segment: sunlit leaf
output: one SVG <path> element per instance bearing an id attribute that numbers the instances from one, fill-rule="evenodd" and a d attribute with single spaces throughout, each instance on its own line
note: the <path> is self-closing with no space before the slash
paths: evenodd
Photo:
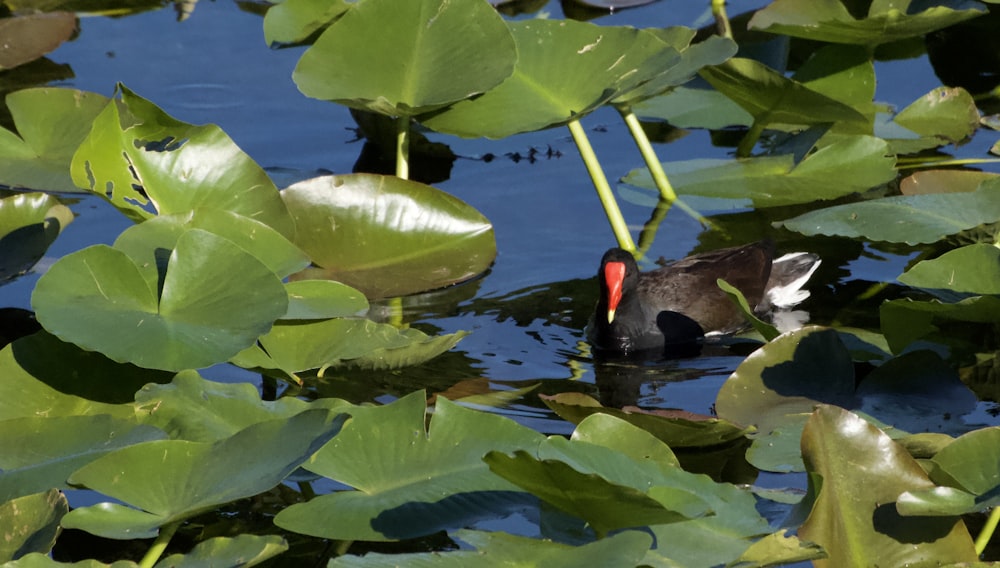
<path id="1" fill-rule="evenodd" d="M 755 13 L 749 24 L 750 29 L 828 42 L 873 46 L 913 37 L 918 37 L 939 29 L 982 15 L 986 9 L 980 4 L 960 0 L 929 3 L 905 1 L 901 2 L 873 2 L 866 17 L 854 18 L 841 0 L 777 0 Z"/>
<path id="2" fill-rule="evenodd" d="M 18 91 L 7 96 L 6 101 L 19 135 L 0 127 L 0 185 L 55 191 L 79 191 L 70 176 L 70 164 L 75 151 L 88 135 L 93 121 L 107 105 L 109 99 L 99 94 L 63 88 L 35 88 Z"/>
<path id="3" fill-rule="evenodd" d="M 496 249 L 492 225 L 478 211 L 455 197 L 427 185 L 390 176 L 356 174 L 315 178 L 292 185 L 281 193 L 298 226 L 296 242 L 322 270 L 306 270 L 301 278 L 327 278 L 339 281 L 362 291 L 370 298 L 405 295 L 443 287 L 466 280 L 486 270 L 494 260 Z"/>
<path id="4" fill-rule="evenodd" d="M 894 352 L 900 352 L 916 340 L 933 335 L 940 330 L 938 325 L 944 322 L 967 322 L 992 324 L 1000 321 L 1000 298 L 993 296 L 976 296 L 952 303 L 941 302 L 937 300 L 921 301 L 905 298 L 884 302 L 879 308 L 881 326 L 889 345 Z"/>
<path id="5" fill-rule="evenodd" d="M 976 502 L 975 496 L 964 491 L 950 487 L 936 487 L 932 488 L 907 491 L 901 494 L 896 504 L 897 511 L 904 516 L 957 516 L 981 510 L 989 505 L 979 506 Z"/>
<path id="6" fill-rule="evenodd" d="M 891 197 L 818 209 L 776 224 L 809 236 L 820 234 L 867 238 L 873 240 L 915 244 L 936 242 L 947 236 L 988 223 L 1000 221 L 1000 184 L 984 182 L 975 193 L 927 194 Z"/>
<path id="7" fill-rule="evenodd" d="M 750 324 L 767 342 L 777 337 L 780 333 L 776 327 L 760 319 L 754 312 L 740 290 L 734 287 L 724 280 L 719 279 L 717 284 L 729 298 L 740 310 L 743 313 L 744 317 Z"/>
<path id="8" fill-rule="evenodd" d="M 678 128 L 701 128 L 715 130 L 736 126 L 750 126 L 753 122 L 753 117 L 745 110 L 723 94 L 711 88 L 680 86 L 663 95 L 637 103 L 632 109 L 639 118 L 663 120 Z"/>
<path id="9" fill-rule="evenodd" d="M 69 509 L 66 498 L 60 491 L 53 489 L 48 491 L 24 496 L 0 504 L 0 534 L 5 535 L 0 541 L 0 563 L 18 559 L 30 553 L 40 553 L 47 554 L 53 547 L 60 529 L 60 521 Z"/>
<path id="10" fill-rule="evenodd" d="M 735 565 L 748 568 L 771 566 L 781 563 L 791 563 L 802 562 L 824 558 L 826 554 L 822 547 L 814 543 L 804 541 L 794 536 L 786 535 L 786 530 L 783 530 L 770 534 L 754 543 L 736 560 Z"/>
<path id="11" fill-rule="evenodd" d="M 242 534 L 232 538 L 218 537 L 202 541 L 186 554 L 175 554 L 164 557 L 153 568 L 202 568 L 208 566 L 229 565 L 249 568 L 277 556 L 288 549 L 288 543 L 279 535 L 262 535 Z"/>
<path id="12" fill-rule="evenodd" d="M 182 234 L 168 258 L 160 291 L 148 279 L 149 274 L 157 274 L 157 267 L 140 267 L 122 251 L 103 245 L 95 245 L 62 258 L 38 281 L 32 299 L 38 320 L 51 333 L 86 349 L 98 351 L 114 360 L 156 369 L 179 370 L 204 367 L 226 360 L 250 345 L 287 311 L 287 295 L 279 279 L 258 260 L 229 241 L 195 228 Z"/>
<path id="13" fill-rule="evenodd" d="M 39 193 L 27 193 L 9 196 L 0 200 L 0 283 L 12 279 L 29 270 L 44 256 L 45 252 L 60 233 L 74 218 L 72 211 L 51 195 Z"/>
<path id="14" fill-rule="evenodd" d="M 215 443 L 192 442 L 181 440 L 161 440 L 125 447 L 95 460 L 73 474 L 69 480 L 71 484 L 84 486 L 137 508 L 105 503 L 76 509 L 63 519 L 63 527 L 78 528 L 108 538 L 126 539 L 154 535 L 159 526 L 186 518 L 224 503 L 258 494 L 276 485 L 339 432 L 347 415 L 335 415 L 324 409 L 306 410 L 290 418 L 257 423 Z"/>
<path id="15" fill-rule="evenodd" d="M 830 556 L 826 559 L 814 561 L 815 566 L 900 566 L 914 563 L 975 561 L 977 557 L 965 526 L 960 520 L 945 517 L 929 518 L 901 517 L 893 504 L 904 491 L 934 487 L 922 468 L 905 450 L 877 428 L 845 410 L 823 404 L 805 426 L 802 442 L 803 458 L 810 476 L 810 493 L 814 499 L 809 517 L 799 529 L 799 537 L 820 544 Z"/>
<path id="16" fill-rule="evenodd" d="M 286 0 L 282 2 L 271 6 L 267 11 L 264 18 L 263 27 L 265 40 L 269 45 L 298 43 L 304 41 L 312 35 L 327 26 L 338 18 L 349 9 L 352 3 L 345 0 L 337 0 L 332 2 L 328 0 Z"/>
<path id="17" fill-rule="evenodd" d="M 1000 460 L 1000 427 L 990 427 L 980 429 L 964 434 L 940 450 L 931 460 L 933 467 L 931 471 L 932 479 L 939 484 L 951 486 L 968 492 L 976 496 L 985 495 L 995 491 L 1000 484 L 1000 472 L 996 465 Z"/>
<path id="18" fill-rule="evenodd" d="M 369 308 L 369 304 L 363 293 L 345 284 L 329 280 L 301 280 L 287 283 L 286 288 L 289 298 L 289 306 L 288 311 L 282 319 L 291 320 L 309 320 L 356 316 L 363 315 Z"/>
<path id="19" fill-rule="evenodd" d="M 425 428 L 425 406 L 422 392 L 416 392 L 391 404 L 351 410 L 353 418 L 336 438 L 303 467 L 356 489 L 328 494 L 283 509 L 275 518 L 275 524 L 284 529 L 323 538 L 381 541 L 409 538 L 431 534 L 440 530 L 465 526 L 479 519 L 505 515 L 526 505 L 526 497 L 515 486 L 491 473 L 481 457 L 490 451 L 512 451 L 537 445 L 543 435 L 501 416 L 465 409 L 439 397 L 429 428 Z"/>
<path id="20" fill-rule="evenodd" d="M 958 143 L 971 136 L 979 126 L 979 112 L 971 95 L 961 87 L 951 88 L 942 87 L 932 91 L 914 102 L 897 114 L 894 121 L 906 128 L 923 136 L 932 136 L 941 138 L 943 142 Z"/>
<path id="21" fill-rule="evenodd" d="M 991 244 L 979 243 L 951 250 L 937 258 L 919 262 L 897 278 L 907 285 L 932 291 L 946 299 L 958 295 L 1000 295 L 1000 248 Z"/>
<path id="22" fill-rule="evenodd" d="M 329 27 L 303 55 L 293 74 L 293 79 L 304 95 L 394 116 L 410 116 L 455 102 L 486 91 L 499 84 L 511 74 L 517 57 L 513 39 L 505 23 L 491 6 L 479 0 L 413 0 L 401 4 L 393 0 L 367 0 L 355 5 Z"/>
<path id="23" fill-rule="evenodd" d="M 516 133 L 532 131 L 560 125 L 589 113 L 617 96 L 628 93 L 681 62 L 677 51 L 649 32 L 623 26 L 601 26 L 569 20 L 551 20 L 535 19 L 512 22 L 510 27 L 517 45 L 518 54 L 517 65 L 512 76 L 498 87 L 473 100 L 460 102 L 443 111 L 419 118 L 421 123 L 435 130 L 465 137 L 502 138 Z"/>
<path id="24" fill-rule="evenodd" d="M 73 156 L 72 175 L 75 183 L 104 197 L 128 216 L 139 222 L 156 214 L 184 213 L 202 207 L 232 211 L 268 225 L 290 239 L 294 234 L 294 224 L 273 183 L 264 170 L 239 148 L 217 125 L 196 126 L 176 120 L 148 101 L 119 84 L 120 97 L 109 104 L 93 123 L 93 129 Z"/>

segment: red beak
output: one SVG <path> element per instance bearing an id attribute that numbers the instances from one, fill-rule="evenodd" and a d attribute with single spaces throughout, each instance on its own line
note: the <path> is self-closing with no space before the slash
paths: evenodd
<path id="1" fill-rule="evenodd" d="M 626 268 L 624 263 L 620 262 L 608 262 L 604 268 L 604 274 L 605 280 L 608 290 L 608 312 L 607 316 L 609 324 L 613 322 L 616 310 L 621 300 L 623 282 L 625 275 Z"/>

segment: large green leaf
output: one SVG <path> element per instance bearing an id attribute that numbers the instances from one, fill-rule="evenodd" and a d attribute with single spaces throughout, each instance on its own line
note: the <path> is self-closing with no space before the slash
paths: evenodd
<path id="1" fill-rule="evenodd" d="M 1000 470 L 997 466 L 1000 461 L 1000 428 L 990 427 L 973 431 L 963 435 L 941 449 L 930 459 L 929 472 L 932 480 L 942 486 L 908 492 L 901 497 L 898 507 L 902 514 L 946 516 L 978 512 L 1000 504 Z"/>
<path id="2" fill-rule="evenodd" d="M 873 46 L 903 39 L 922 36 L 929 33 L 984 14 L 986 9 L 981 3 L 962 0 L 931 2 L 914 2 L 910 0 L 890 2 L 871 2 L 868 14 L 863 18 L 854 18 L 841 0 L 776 0 L 754 14 L 748 25 L 751 29 L 821 41 Z"/>
<path id="3" fill-rule="evenodd" d="M 247 155 L 216 125 L 195 126 L 174 119 L 153 104 L 120 85 L 121 97 L 108 104 L 94 122 L 92 130 L 73 156 L 72 175 L 75 183 L 106 198 L 124 213 L 137 221 L 150 218 L 155 214 L 185 213 L 196 208 L 212 208 L 235 212 L 266 224 L 290 239 L 294 234 L 294 225 L 273 183 L 262 168 Z"/>
<path id="4" fill-rule="evenodd" d="M 53 196 L 39 193 L 11 195 L 0 200 L 0 284 L 14 278 L 28 270 L 44 256 L 45 252 L 59 234 L 74 218 L 72 211 Z"/>
<path id="5" fill-rule="evenodd" d="M 977 191 L 969 193 L 929 194 L 890 197 L 820 209 L 775 224 L 810 236 L 819 234 L 866 238 L 874 240 L 915 244 L 936 242 L 947 236 L 988 223 L 1000 221 L 1000 184 L 984 182 Z"/>
<path id="6" fill-rule="evenodd" d="M 289 418 L 257 423 L 215 443 L 168 440 L 156 441 L 125 447 L 95 460 L 73 474 L 68 481 L 72 484 L 87 487 L 132 506 L 136 509 L 113 503 L 106 503 L 75 509 L 63 519 L 63 527 L 82 529 L 107 538 L 128 539 L 153 537 L 161 525 L 181 520 L 224 503 L 258 494 L 275 486 L 339 432 L 347 415 L 335 415 L 324 408 L 305 411 Z"/>
<path id="7" fill-rule="evenodd" d="M 54 489 L 44 492 L 21 497 L 0 504 L 0 534 L 5 535 L 0 540 L 0 563 L 18 559 L 30 553 L 48 553 L 54 544 L 60 529 L 60 521 L 68 511 L 69 507 L 66 498 L 60 491 Z"/>
<path id="8" fill-rule="evenodd" d="M 166 433 L 156 428 L 138 425 L 134 420 L 125 420 L 106 415 L 64 416 L 22 418 L 0 421 L 0 436 L 5 440 L 0 454 L 0 502 L 53 488 L 69 488 L 65 481 L 77 469 L 111 451 L 141 442 L 166 438 Z"/>
<path id="9" fill-rule="evenodd" d="M 425 428 L 425 405 L 422 392 L 416 392 L 389 405 L 351 410 L 352 419 L 339 435 L 303 467 L 356 489 L 319 496 L 305 503 L 293 505 L 281 511 L 275 518 L 275 524 L 287 530 L 325 538 L 382 541 L 418 537 L 449 528 L 461 527 L 483 517 L 492 517 L 524 506 L 526 496 L 519 495 L 516 487 L 491 473 L 482 458 L 489 450 L 512 451 L 537 445 L 543 438 L 541 434 L 500 416 L 466 409 L 439 397 L 429 428 Z"/>
<path id="10" fill-rule="evenodd" d="M 505 80 L 513 71 L 517 54 L 509 29 L 493 8 L 482 0 L 413 0 L 402 3 L 392 0 L 367 0 L 354 6 L 328 28 L 302 56 L 293 74 L 293 80 L 305 95 L 394 116 L 410 116 L 485 92 Z"/>
<path id="11" fill-rule="evenodd" d="M 455 532 L 455 536 L 473 546 L 476 550 L 462 550 L 442 552 L 393 554 L 369 553 L 362 557 L 347 555 L 340 556 L 330 561 L 327 568 L 394 568 L 400 566 L 415 568 L 505 568 L 515 566 L 544 566 L 548 568 L 576 568 L 580 566 L 599 566 L 609 568 L 632 568 L 639 564 L 651 543 L 649 535 L 636 531 L 625 531 L 598 541 L 575 547 L 545 539 L 534 539 L 498 532 L 482 532 L 463 530 Z"/>
<path id="12" fill-rule="evenodd" d="M 829 200 L 864 191 L 895 179 L 897 174 L 893 158 L 889 156 L 886 141 L 870 136 L 846 136 L 813 152 L 797 163 L 793 154 L 726 160 L 693 160 L 685 162 L 663 163 L 677 194 L 730 200 L 729 207 L 769 207 L 805 203 L 820 200 Z M 623 182 L 650 191 L 641 193 L 622 191 L 626 198 L 643 203 L 655 203 L 657 192 L 647 169 L 635 169 L 624 178 Z"/>
<path id="13" fill-rule="evenodd" d="M 897 444 L 877 428 L 845 410 L 824 404 L 818 408 L 804 428 L 802 442 L 803 458 L 810 476 L 810 495 L 814 498 L 809 516 L 799 530 L 799 537 L 822 545 L 829 555 L 827 559 L 814 562 L 817 567 L 887 566 L 976 561 L 976 556 L 971 539 L 963 523 L 955 518 L 900 517 L 893 504 L 904 491 L 934 487 L 925 472 L 903 447 Z"/>
<path id="14" fill-rule="evenodd" d="M 226 239 L 195 228 L 182 234 L 167 260 L 165 272 L 160 277 L 156 266 L 141 267 L 122 251 L 103 245 L 95 245 L 62 258 L 39 280 L 31 299 L 39 321 L 51 333 L 86 349 L 98 351 L 116 361 L 133 363 L 143 367 L 172 370 L 204 367 L 224 361 L 249 346 L 287 311 L 287 295 L 281 281 L 261 262 Z"/>
<path id="15" fill-rule="evenodd" d="M 90 131 L 92 122 L 107 105 L 109 99 L 101 95 L 72 89 L 54 88 L 35 88 L 18 91 L 7 96 L 6 101 L 19 135 L 0 127 L 0 185 L 54 191 L 79 191 L 70 176 L 70 164 L 74 153 Z"/>
<path id="16" fill-rule="evenodd" d="M 335 318 L 321 321 L 281 321 L 259 339 L 260 347 L 251 347 L 234 358 L 233 362 L 243 367 L 277 370 L 291 376 L 303 371 L 332 367 L 346 367 L 366 369 L 394 369 L 421 363 L 453 348 L 468 332 L 430 336 L 414 328 L 400 329 L 394 326 L 356 318 Z"/>
<path id="17" fill-rule="evenodd" d="M 502 138 L 516 133 L 533 131 L 564 124 L 589 113 L 617 96 L 623 95 L 666 72 L 680 61 L 677 51 L 649 32 L 628 27 L 602 26 L 568 20 L 551 20 L 536 19 L 510 23 L 517 44 L 518 58 L 514 74 L 500 86 L 473 100 L 460 102 L 441 112 L 419 118 L 423 124 L 435 130 L 466 137 Z"/>
<path id="18" fill-rule="evenodd" d="M 843 132 L 858 134 L 870 134 L 872 130 L 872 120 L 851 106 L 808 87 L 800 82 L 787 78 L 777 71 L 755 60 L 743 58 L 732 58 L 722 64 L 702 69 L 699 74 L 717 90 L 727 95 L 754 117 L 755 123 L 762 126 L 771 124 L 810 125 L 833 123 L 833 128 Z"/>
<path id="19" fill-rule="evenodd" d="M 427 185 L 394 177 L 366 174 L 314 178 L 292 185 L 281 193 L 298 226 L 297 243 L 323 271 L 307 270 L 300 276 L 304 278 L 323 277 L 340 281 L 361 290 L 370 298 L 405 295 L 442 287 L 466 280 L 486 270 L 495 258 L 496 248 L 492 225 L 476 210 L 455 197 Z"/>
<path id="20" fill-rule="evenodd" d="M 283 278 L 308 266 L 310 261 L 307 255 L 277 231 L 262 223 L 234 212 L 214 209 L 199 209 L 176 214 L 161 215 L 127 229 L 118 236 L 113 246 L 129 255 L 137 265 L 155 265 L 163 260 L 157 258 L 157 250 L 173 250 L 179 237 L 190 229 L 200 229 L 227 239 L 255 257 L 279 277 Z"/>
<path id="21" fill-rule="evenodd" d="M 919 262 L 899 277 L 899 281 L 910 286 L 927 289 L 939 295 L 950 297 L 957 295 L 1000 295 L 1000 248 L 991 244 L 979 243 L 952 250 L 934 259 Z"/>

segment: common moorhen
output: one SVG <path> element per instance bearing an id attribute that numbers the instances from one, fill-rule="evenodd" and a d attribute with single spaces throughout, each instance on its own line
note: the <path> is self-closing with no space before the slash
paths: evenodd
<path id="1" fill-rule="evenodd" d="M 596 309 L 587 329 L 588 339 L 597 351 L 626 355 L 695 341 L 706 335 L 730 333 L 746 326 L 741 312 L 716 284 L 720 278 L 739 289 L 758 314 L 765 314 L 776 308 L 789 308 L 808 297 L 809 292 L 801 289 L 820 263 L 818 256 L 797 251 L 773 260 L 774 246 L 768 240 L 747 245 L 708 252 L 687 257 L 652 271 L 640 272 L 633 255 L 619 247 L 608 250 L 602 259 L 598 275 L 600 294 Z"/>

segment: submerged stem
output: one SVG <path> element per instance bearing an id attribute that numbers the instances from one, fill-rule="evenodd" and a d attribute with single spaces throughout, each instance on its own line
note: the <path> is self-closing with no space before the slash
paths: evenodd
<path id="1" fill-rule="evenodd" d="M 696 220 L 705 228 L 712 228 L 711 222 L 705 217 L 679 199 L 671 185 L 656 153 L 638 118 L 628 106 L 618 106 L 617 109 L 626 123 L 633 138 L 637 145 L 654 182 L 660 193 L 661 201 L 658 208 L 664 203 L 667 211 L 674 203 L 683 211 Z"/>
<path id="2" fill-rule="evenodd" d="M 161 557 L 172 537 L 180 526 L 182 521 L 177 521 L 162 526 L 157 537 L 138 565 L 141 568 L 152 568 Z"/>
<path id="3" fill-rule="evenodd" d="M 409 179 L 409 134 L 410 120 L 408 116 L 398 116 L 396 119 L 396 176 L 403 179 Z"/>
<path id="4" fill-rule="evenodd" d="M 619 207 L 610 186 L 583 128 L 578 119 L 574 119 L 567 124 L 582 158 L 586 166 L 612 228 L 619 246 L 631 252 L 635 250 L 635 246 Z"/>
<path id="5" fill-rule="evenodd" d="M 975 541 L 975 549 L 977 555 L 981 555 L 985 549 L 993 534 L 1000 520 L 1000 507 L 995 507 L 991 512 L 986 522 Z"/>

